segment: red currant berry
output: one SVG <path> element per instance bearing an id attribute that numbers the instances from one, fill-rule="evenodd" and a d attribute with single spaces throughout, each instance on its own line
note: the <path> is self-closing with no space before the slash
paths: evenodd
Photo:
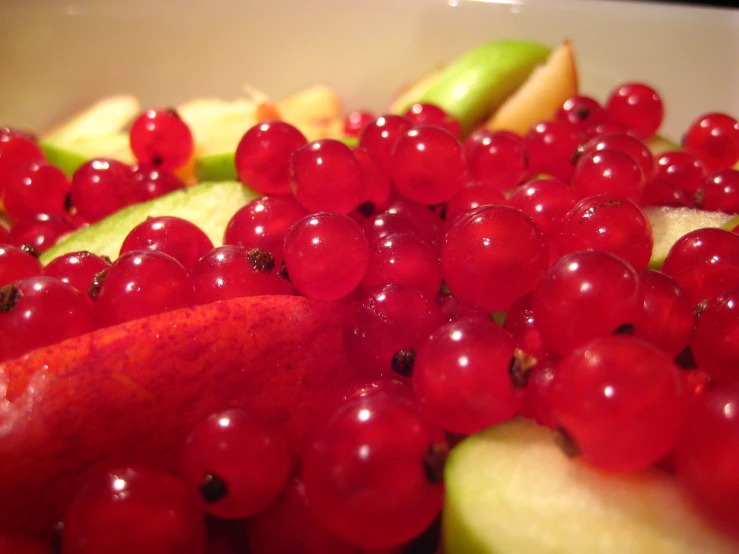
<path id="1" fill-rule="evenodd" d="M 450 115 L 441 108 L 433 104 L 423 103 L 416 103 L 409 107 L 403 116 L 410 121 L 414 126 L 419 125 L 431 125 L 439 127 L 445 130 L 458 139 L 461 137 L 461 127 L 459 122 L 455 117 Z"/>
<path id="2" fill-rule="evenodd" d="M 437 253 L 416 234 L 393 234 L 375 242 L 370 245 L 368 264 L 367 270 L 362 281 L 362 288 L 366 291 L 370 291 L 379 286 L 390 284 L 395 284 L 417 289 L 430 299 L 436 297 L 441 285 L 441 274 Z"/>
<path id="3" fill-rule="evenodd" d="M 446 229 L 443 221 L 438 214 L 421 204 L 407 200 L 401 199 L 397 199 L 390 202 L 383 211 L 388 214 L 397 215 L 404 219 L 411 224 L 419 236 L 436 250 L 439 250 L 444 239 Z"/>
<path id="4" fill-rule="evenodd" d="M 266 195 L 252 201 L 236 212 L 227 225 L 224 236 L 224 244 L 243 246 L 248 249 L 256 248 L 274 255 L 277 270 L 281 267 L 283 256 L 283 247 L 284 239 L 293 225 L 308 214 L 306 210 L 291 196 L 271 195 Z"/>
<path id="5" fill-rule="evenodd" d="M 549 268 L 534 291 L 533 306 L 537 328 L 546 344 L 558 354 L 565 355 L 575 348 L 597 337 L 632 327 L 638 321 L 643 309 L 643 295 L 638 275 L 625 261 L 609 253 L 596 250 L 588 250 L 565 255 Z"/>
<path id="6" fill-rule="evenodd" d="M 621 196 L 639 204 L 644 193 L 646 182 L 644 175 L 638 164 L 630 155 L 618 150 L 606 149 L 581 156 L 575 166 L 571 181 L 572 187 L 581 198 L 606 193 Z"/>
<path id="7" fill-rule="evenodd" d="M 358 206 L 363 188 L 362 168 L 350 148 L 338 140 L 325 139 L 312 142 L 296 150 L 290 158 L 289 165 L 290 182 L 293 194 L 297 201 L 310 212 L 325 211 L 347 214 Z"/>
<path id="8" fill-rule="evenodd" d="M 290 280 L 297 290 L 306 296 L 327 301 L 336 300 L 349 294 L 359 285 L 366 272 L 369 253 L 369 246 L 364 232 L 357 222 L 345 215 L 325 212 L 304 217 L 293 226 L 285 238 L 284 247 L 284 260 Z"/>
<path id="9" fill-rule="evenodd" d="M 109 261 L 88 251 L 79 251 L 65 254 L 56 258 L 43 268 L 43 275 L 49 277 L 54 277 L 70 284 L 83 293 L 87 295 L 95 275 L 107 269 L 111 264 Z"/>
<path id="10" fill-rule="evenodd" d="M 287 480 L 290 464 L 286 440 L 278 430 L 260 421 L 254 416 L 242 410 L 229 410 L 213 414 L 195 426 L 186 439 L 183 455 L 185 480 L 195 490 L 199 490 L 205 511 L 216 516 L 230 519 L 243 518 L 255 514 L 265 508 L 282 490 Z"/>
<path id="11" fill-rule="evenodd" d="M 43 267 L 37 256 L 33 255 L 23 248 L 9 244 L 0 244 L 0 288 L 11 282 L 28 277 L 34 277 L 42 274 Z"/>
<path id="12" fill-rule="evenodd" d="M 148 164 L 138 164 L 131 167 L 134 172 L 133 190 L 132 194 L 136 198 L 136 202 L 142 202 L 156 198 L 185 188 L 185 184 L 175 174 L 152 165 Z"/>
<path id="13" fill-rule="evenodd" d="M 739 537 L 739 382 L 731 385 L 711 388 L 696 396 L 685 419 L 685 423 L 675 449 L 674 462 L 678 482 L 704 514 L 726 531 Z"/>
<path id="14" fill-rule="evenodd" d="M 119 210 L 135 201 L 134 190 L 135 174 L 130 167 L 119 161 L 107 159 L 94 159 L 85 163 L 76 170 L 71 181 L 71 201 L 81 216 L 91 222 L 97 221 Z"/>
<path id="15" fill-rule="evenodd" d="M 572 159 L 577 151 L 578 139 L 569 125 L 558 121 L 539 122 L 531 128 L 524 137 L 524 146 L 528 155 L 529 169 L 532 173 L 541 173 L 552 176 L 565 182 L 569 182 L 572 172 Z"/>
<path id="16" fill-rule="evenodd" d="M 578 148 L 578 155 L 582 157 L 587 156 L 595 152 L 606 150 L 618 150 L 627 154 L 632 157 L 639 166 L 647 183 L 651 180 L 654 174 L 654 159 L 652 154 L 648 147 L 640 140 L 626 133 L 607 133 L 597 136 Z"/>
<path id="17" fill-rule="evenodd" d="M 412 372 L 413 362 L 418 347 L 443 320 L 438 306 L 418 290 L 394 285 L 387 285 L 364 295 L 360 301 L 352 305 L 344 325 L 344 342 L 349 358 L 358 371 L 367 377 L 374 378 L 391 375 L 400 375 L 407 378 Z"/>
<path id="18" fill-rule="evenodd" d="M 18 167 L 6 183 L 4 203 L 5 209 L 10 216 L 15 220 L 37 213 L 66 214 L 65 205 L 70 189 L 70 184 L 66 175 L 58 168 L 46 162 L 32 162 Z"/>
<path id="19" fill-rule="evenodd" d="M 172 109 L 161 110 L 149 109 L 139 116 L 133 123 L 130 130 L 130 146 L 135 156 L 139 162 L 149 164 L 167 171 L 173 171 L 185 165 L 193 155 L 194 143 L 192 132 L 176 111 Z"/>
<path id="20" fill-rule="evenodd" d="M 482 206 L 495 204 L 500 205 L 505 204 L 506 200 L 502 193 L 482 183 L 476 182 L 469 182 L 462 187 L 444 206 L 444 218 L 448 225 L 452 223 L 458 218 Z"/>
<path id="21" fill-rule="evenodd" d="M 653 246 L 652 230 L 649 221 L 640 208 L 630 200 L 613 194 L 601 194 L 585 198 L 576 204 L 563 218 L 559 235 L 556 240 L 557 248 L 560 255 L 587 249 L 596 249 L 612 253 L 622 258 L 638 271 L 646 269 L 651 257 Z"/>
<path id="22" fill-rule="evenodd" d="M 699 314 L 692 344 L 692 353 L 698 367 L 712 378 L 720 382 L 739 382 L 739 325 L 739 288 L 735 287 L 708 301 Z"/>
<path id="23" fill-rule="evenodd" d="M 76 495 L 64 519 L 64 529 L 62 537 L 62 549 L 65 554 L 130 554 L 134 552 L 141 554 L 203 554 L 206 548 L 205 519 L 200 507 L 196 493 L 176 478 L 162 471 L 131 467 L 125 467 L 101 473 L 94 474 Z"/>
<path id="24" fill-rule="evenodd" d="M 720 211 L 732 214 L 739 213 L 739 171 L 732 169 L 724 169 L 713 172 L 704 179 L 694 197 L 695 206 L 701 209 L 709 211 Z"/>
<path id="25" fill-rule="evenodd" d="M 669 251 L 662 266 L 662 271 L 676 280 L 683 288 L 695 305 L 707 299 L 714 297 L 731 288 L 739 286 L 739 235 L 719 228 L 704 228 L 689 232 L 676 241 Z"/>
<path id="26" fill-rule="evenodd" d="M 365 125 L 360 134 L 359 145 L 361 147 L 373 155 L 384 169 L 388 170 L 390 159 L 396 143 L 401 136 L 412 126 L 411 122 L 402 116 L 392 115 L 383 115 Z"/>
<path id="27" fill-rule="evenodd" d="M 133 228 L 125 238 L 120 250 L 120 255 L 136 250 L 148 250 L 162 252 L 171 256 L 181 263 L 188 270 L 204 255 L 213 249 L 213 244 L 209 237 L 198 227 L 194 224 L 181 218 L 170 216 L 160 216 L 158 217 L 149 217 L 143 222 Z"/>
<path id="28" fill-rule="evenodd" d="M 634 337 L 622 336 L 599 337 L 573 351 L 559 362 L 548 398 L 554 420 L 561 431 L 567 449 L 575 448 L 581 458 L 594 466 L 611 471 L 627 472 L 640 470 L 648 467 L 665 456 L 675 444 L 682 419 L 683 400 L 680 372 L 667 355 L 655 346 Z"/>
<path id="29" fill-rule="evenodd" d="M 0 362 L 15 358 L 32 350 L 92 331 L 96 328 L 93 307 L 89 298 L 81 293 L 71 285 L 50 277 L 36 276 L 18 280 L 0 288 Z"/>
<path id="30" fill-rule="evenodd" d="M 410 129 L 397 140 L 389 162 L 389 173 L 398 192 L 412 201 L 425 205 L 430 205 L 445 202 L 454 196 L 467 180 L 467 168 L 461 145 L 451 134 L 444 130 L 433 126 L 417 126 Z"/>
<path id="31" fill-rule="evenodd" d="M 691 343 L 695 322 L 693 305 L 686 293 L 675 280 L 661 272 L 650 270 L 640 272 L 643 294 L 643 312 L 641 317 L 635 322 L 633 334 L 653 344 L 661 349 L 668 355 L 674 358 Z"/>
<path id="32" fill-rule="evenodd" d="M 655 168 L 654 181 L 662 181 L 691 197 L 696 193 L 706 175 L 706 171 L 703 163 L 694 156 L 684 151 L 669 151 L 656 156 L 654 160 Z"/>
<path id="33" fill-rule="evenodd" d="M 533 309 L 533 293 L 530 292 L 523 295 L 516 300 L 506 314 L 504 319 L 503 328 L 509 332 L 513 337 L 515 342 L 515 346 L 524 352 L 525 354 L 538 360 L 553 356 L 552 353 L 544 343 L 536 327 L 536 318 Z"/>
<path id="34" fill-rule="evenodd" d="M 514 355 L 515 344 L 512 335 L 490 320 L 476 318 L 459 320 L 442 325 L 420 346 L 415 362 L 412 381 L 421 412 L 432 422 L 447 430 L 465 435 L 472 434 L 511 417 L 518 411 L 523 396 L 522 383 L 516 383 L 511 368 L 516 366 Z"/>
<path id="35" fill-rule="evenodd" d="M 560 229 L 563 217 L 576 204 L 578 197 L 571 187 L 563 182 L 556 179 L 533 179 L 516 188 L 508 198 L 507 205 L 520 210 L 532 218 L 544 234 L 550 237 L 555 236 Z"/>
<path id="36" fill-rule="evenodd" d="M 578 137 L 585 137 L 588 133 L 590 129 L 606 121 L 608 116 L 605 110 L 597 101 L 590 97 L 586 96 L 573 96 L 565 101 L 555 114 L 554 119 L 559 122 L 567 124 Z"/>
<path id="37" fill-rule="evenodd" d="M 505 311 L 520 296 L 534 288 L 548 266 L 548 250 L 544 235 L 531 218 L 518 210 L 503 206 L 485 206 L 457 219 L 449 229 L 442 248 L 441 257 L 442 276 L 452 293 L 461 299 L 491 311 Z"/>
<path id="38" fill-rule="evenodd" d="M 426 424 L 419 414 L 415 405 L 406 399 L 379 394 L 350 402 L 331 419 L 305 454 L 303 462 L 303 479 L 310 509 L 327 528 L 347 541 L 365 548 L 386 548 L 400 545 L 421 533 L 438 516 L 443 500 L 440 469 L 447 448 L 442 433 Z"/>
<path id="39" fill-rule="evenodd" d="M 444 321 L 455 321 L 462 318 L 475 318 L 490 319 L 489 312 L 481 308 L 462 301 L 455 296 L 449 293 L 441 293 L 435 298 L 436 303 L 440 310 L 443 317 Z"/>
<path id="40" fill-rule="evenodd" d="M 549 397 L 556 374 L 556 367 L 560 360 L 556 356 L 542 359 L 538 359 L 527 375 L 527 380 L 522 403 L 519 410 L 518 415 L 534 421 L 541 425 L 553 429 L 557 426 L 552 416 Z"/>
<path id="41" fill-rule="evenodd" d="M 15 222 L 11 230 L 11 235 L 15 244 L 27 245 L 33 247 L 37 252 L 42 253 L 55 244 L 59 239 L 77 229 L 77 226 L 71 218 L 64 215 L 39 213 L 26 216 Z"/>
<path id="42" fill-rule="evenodd" d="M 244 522 L 249 554 L 359 554 L 360 549 L 331 533 L 316 517 L 310 510 L 302 481 L 295 478 L 289 481 L 282 495 L 264 510 Z"/>
<path id="43" fill-rule="evenodd" d="M 646 140 L 655 134 L 661 125 L 664 117 L 664 105 L 661 97 L 653 88 L 641 83 L 627 83 L 620 86 L 610 93 L 605 105 L 606 112 L 611 119 L 623 125 L 632 131 L 640 140 Z"/>
<path id="44" fill-rule="evenodd" d="M 106 271 L 95 302 L 97 321 L 101 328 L 160 313 L 193 306 L 194 302 L 194 288 L 187 270 L 174 258 L 161 252 L 144 250 L 129 252 L 120 256 Z"/>
<path id="45" fill-rule="evenodd" d="M 656 179 L 647 183 L 639 205 L 643 207 L 651 206 L 693 207 L 692 199 L 682 191 L 665 181 Z"/>
<path id="46" fill-rule="evenodd" d="M 254 126 L 246 132 L 238 144 L 235 154 L 235 163 L 240 182 L 262 194 L 287 194 L 291 192 L 288 166 L 291 154 L 308 142 L 305 136 L 295 127 L 285 122 L 279 121 L 266 121 Z"/>
<path id="47" fill-rule="evenodd" d="M 407 220 L 399 215 L 385 212 L 381 212 L 370 216 L 366 219 L 362 225 L 368 239 L 369 245 L 390 235 L 397 234 L 415 234 L 419 236 L 414 226 Z"/>
<path id="48" fill-rule="evenodd" d="M 708 171 L 732 167 L 739 159 L 739 122 L 734 118 L 728 115 L 720 113 L 710 113 L 701 116 L 692 123 L 683 138 L 682 143 L 683 148 L 702 162 Z"/>
<path id="49" fill-rule="evenodd" d="M 256 248 L 252 249 L 234 245 L 225 245 L 209 251 L 193 265 L 190 272 L 195 289 L 196 303 L 202 304 L 235 298 L 264 295 L 295 294 L 295 289 L 289 281 L 280 276 L 279 269 L 275 264 L 274 257 L 269 253 Z"/>
<path id="50" fill-rule="evenodd" d="M 361 110 L 355 110 L 346 115 L 344 119 L 343 132 L 345 136 L 352 137 L 359 137 L 364 127 L 375 119 L 375 117 L 372 112 Z"/>
<path id="51" fill-rule="evenodd" d="M 515 187 L 526 176 L 528 169 L 528 163 L 523 140 L 519 137 L 506 132 L 494 132 L 484 138 L 469 150 L 467 157 L 469 172 L 472 178 L 491 188 L 503 193 Z"/>
<path id="52" fill-rule="evenodd" d="M 0 200 L 4 196 L 5 186 L 17 168 L 25 164 L 36 162 L 42 162 L 45 158 L 43 152 L 34 139 L 19 131 L 8 128 L 0 128 Z"/>

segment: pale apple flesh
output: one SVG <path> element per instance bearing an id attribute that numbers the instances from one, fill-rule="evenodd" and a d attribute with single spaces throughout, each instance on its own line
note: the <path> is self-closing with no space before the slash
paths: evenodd
<path id="1" fill-rule="evenodd" d="M 131 229 L 149 217 L 166 216 L 179 217 L 195 224 L 203 230 L 215 246 L 220 246 L 223 242 L 224 231 L 233 214 L 250 201 L 258 197 L 257 193 L 238 182 L 226 181 L 215 183 L 202 183 L 189 188 L 175 191 L 161 197 L 125 208 L 100 221 L 79 230 L 66 237 L 42 254 L 41 261 L 45 264 L 57 257 L 66 253 L 87 250 L 99 255 L 104 255 L 113 259 L 117 258 L 124 240 Z"/>
<path id="2" fill-rule="evenodd" d="M 525 420 L 513 420 L 493 427 L 458 444 L 452 451 L 445 470 L 445 496 L 442 537 L 444 554 L 573 554 L 577 553 L 618 554 L 737 554 L 739 543 L 717 532 L 682 495 L 674 479 L 662 471 L 655 469 L 636 474 L 622 475 L 600 472 L 566 456 L 555 443 L 552 431 Z"/>
<path id="3" fill-rule="evenodd" d="M 89 471 L 98 466 L 138 463 L 178 473 L 180 447 L 190 429 L 210 413 L 231 408 L 243 408 L 283 430 L 293 456 L 298 459 L 315 426 L 335 404 L 336 395 L 355 378 L 346 362 L 342 341 L 343 304 L 315 302 L 302 297 L 266 296 L 232 300 L 162 314 L 103 329 L 45 348 L 0 365 L 0 530 L 44 534 L 60 516 Z"/>
<path id="4" fill-rule="evenodd" d="M 567 99 L 578 94 L 578 77 L 573 49 L 569 41 L 565 40 L 560 46 L 553 50 L 545 63 L 536 68 L 525 82 L 493 114 L 484 125 L 489 130 L 508 130 L 523 136 L 535 123 L 553 119 L 556 112 Z"/>

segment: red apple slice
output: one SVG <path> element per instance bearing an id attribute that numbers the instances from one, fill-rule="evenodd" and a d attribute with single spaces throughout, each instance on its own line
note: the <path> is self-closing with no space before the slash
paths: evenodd
<path id="1" fill-rule="evenodd" d="M 61 514 L 88 470 L 102 464 L 138 463 L 173 471 L 178 468 L 179 447 L 194 424 L 212 412 L 240 406 L 283 428 L 293 455 L 298 457 L 310 433 L 337 392 L 354 380 L 345 362 L 341 331 L 344 308 L 338 303 L 320 303 L 300 297 L 268 296 L 233 300 L 163 314 L 104 329 L 42 349 L 0 365 L 0 530 L 46 532 Z"/>

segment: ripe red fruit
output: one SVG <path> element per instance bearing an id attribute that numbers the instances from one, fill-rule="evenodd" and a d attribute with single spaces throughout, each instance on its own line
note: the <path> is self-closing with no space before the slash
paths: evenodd
<path id="1" fill-rule="evenodd" d="M 161 110 L 149 109 L 139 116 L 133 123 L 129 132 L 131 149 L 139 163 L 149 164 L 167 171 L 173 171 L 185 165 L 192 156 L 194 149 L 194 139 L 189 128 L 176 111 L 172 109 Z"/>

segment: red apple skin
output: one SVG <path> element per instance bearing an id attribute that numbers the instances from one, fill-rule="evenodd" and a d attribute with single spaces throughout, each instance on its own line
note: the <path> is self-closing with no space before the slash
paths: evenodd
<path id="1" fill-rule="evenodd" d="M 62 514 L 89 470 L 123 464 L 138 464 L 180 473 L 180 447 L 193 425 L 214 411 L 243 407 L 284 430 L 292 454 L 297 460 L 316 425 L 325 417 L 326 406 L 335 405 L 335 395 L 354 381 L 354 373 L 346 363 L 341 332 L 345 307 L 338 303 L 325 303 L 294 296 L 264 296 L 237 299 L 166 313 L 104 329 L 44 348 L 0 365 L 0 529 L 46 535 Z"/>

